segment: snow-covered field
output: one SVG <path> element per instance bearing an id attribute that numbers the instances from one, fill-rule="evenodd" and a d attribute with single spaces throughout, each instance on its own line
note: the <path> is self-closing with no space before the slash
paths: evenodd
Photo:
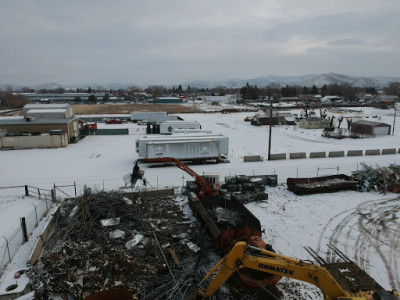
<path id="1" fill-rule="evenodd" d="M 310 177 L 343 173 L 349 175 L 353 171 L 360 169 L 363 162 L 374 167 L 379 166 L 383 167 L 399 162 L 400 154 L 372 156 L 267 161 L 269 130 L 268 126 L 252 126 L 243 119 L 253 113 L 237 113 L 231 114 L 208 113 L 204 114 L 179 114 L 185 121 L 199 121 L 203 128 L 229 137 L 229 163 L 190 166 L 199 174 L 206 172 L 217 172 L 222 177 L 236 175 L 278 174 L 278 187 L 268 187 L 269 198 L 267 202 L 246 204 L 248 208 L 259 218 L 264 230 L 264 240 L 272 244 L 279 253 L 304 259 L 311 259 L 303 247 L 311 247 L 323 257 L 331 256 L 328 244 L 339 249 L 358 264 L 386 289 L 400 289 L 400 272 L 399 268 L 400 252 L 400 229 L 399 214 L 400 199 L 393 193 L 384 195 L 377 192 L 364 193 L 352 191 L 306 196 L 296 196 L 286 188 L 286 178 L 291 177 Z M 75 181 L 80 192 L 85 185 L 108 190 L 124 187 L 123 175 L 131 173 L 134 161 L 139 157 L 135 151 L 135 140 L 145 134 L 145 127 L 132 123 L 119 125 L 100 125 L 107 128 L 129 128 L 130 135 L 120 136 L 90 136 L 65 148 L 0 151 L 0 186 L 28 185 L 49 189 L 55 185 L 72 185 Z M 400 122 L 396 123 L 394 135 L 363 139 L 328 139 L 321 136 L 322 130 L 318 129 L 309 130 L 288 126 L 274 126 L 272 130 L 271 153 L 289 153 L 294 152 L 339 151 L 393 148 L 400 149 Z M 160 187 L 169 186 L 180 187 L 193 178 L 177 168 L 150 168 L 142 165 L 150 185 Z M 394 119 L 393 110 L 379 110 L 368 108 L 356 108 L 350 112 L 327 112 L 331 115 L 356 118 L 368 117 L 375 121 L 379 120 L 392 125 Z M 14 200 L 16 206 L 18 199 L 3 194 L 0 188 L 0 223 L 7 222 L 3 214 L 17 214 L 15 226 L 19 226 L 18 212 L 8 210 Z M 264 162 L 243 163 L 244 155 L 260 155 L 264 157 Z M 380 233 L 378 226 L 384 221 L 387 225 L 386 231 Z M 2 224 L 0 234 L 7 235 L 8 229 Z M 347 125 L 343 120 L 342 127 Z"/>

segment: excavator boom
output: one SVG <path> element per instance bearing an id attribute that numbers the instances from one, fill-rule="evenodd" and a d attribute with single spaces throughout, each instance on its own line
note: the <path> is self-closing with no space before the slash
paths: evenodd
<path id="1" fill-rule="evenodd" d="M 234 272 L 241 266 L 255 270 L 291 278 L 310 283 L 320 288 L 326 300 L 400 300 L 399 296 L 397 292 L 380 291 L 374 291 L 351 293 L 343 289 L 330 273 L 323 267 L 299 260 L 281 255 L 270 251 L 249 246 L 244 242 L 238 242 L 232 249 L 205 277 L 207 281 L 218 269 L 217 273 L 207 289 L 199 288 L 197 293 L 201 298 L 206 299 L 214 295 L 221 285 L 225 283 Z"/>
<path id="2" fill-rule="evenodd" d="M 163 158 L 141 159 L 136 160 L 131 177 L 131 184 L 134 185 L 138 179 L 142 179 L 144 173 L 139 167 L 139 162 L 156 163 L 173 163 L 177 167 L 184 171 L 194 178 L 201 188 L 202 192 L 207 195 L 216 195 L 218 192 L 208 181 L 198 174 L 188 166 L 179 160 L 175 158 L 169 157 L 165 157 Z"/>

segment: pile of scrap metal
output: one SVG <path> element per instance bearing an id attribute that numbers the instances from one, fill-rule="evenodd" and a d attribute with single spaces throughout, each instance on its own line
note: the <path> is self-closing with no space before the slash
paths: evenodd
<path id="1" fill-rule="evenodd" d="M 358 181 L 353 179 L 349 176 L 342 174 L 337 175 L 305 178 L 287 178 L 287 185 L 288 189 L 297 195 L 313 194 L 318 193 L 335 192 L 345 190 L 357 190 L 359 185 Z"/>
<path id="2" fill-rule="evenodd" d="M 262 201 L 268 199 L 268 195 L 265 191 L 269 176 L 251 176 L 237 175 L 239 176 L 227 177 L 225 179 L 225 183 L 220 187 L 224 192 L 226 196 L 231 197 L 237 201 L 244 204 L 255 201 Z"/>
<path id="3" fill-rule="evenodd" d="M 396 193 L 400 193 L 400 165 L 395 164 L 391 164 L 387 167 L 379 167 L 374 168 L 369 166 L 365 163 L 361 163 L 362 169 L 353 172 L 352 178 L 356 180 L 360 183 L 360 190 L 365 191 L 375 190 L 384 193 L 391 192 Z"/>
<path id="4" fill-rule="evenodd" d="M 227 184 L 222 185 L 220 194 L 215 196 L 201 198 L 195 193 L 197 192 L 196 185 L 188 182 L 187 187 L 189 194 L 189 203 L 194 213 L 205 226 L 209 236 L 217 253 L 224 255 L 229 252 L 238 241 L 245 241 L 250 245 L 255 247 L 272 250 L 272 246 L 263 241 L 260 221 L 246 208 L 242 201 L 237 200 L 233 195 L 236 191 L 245 191 L 257 189 L 258 192 L 264 193 L 266 185 L 258 180 L 254 180 L 245 176 L 238 176 L 227 180 Z M 246 268 L 240 268 L 237 273 L 238 279 L 241 285 L 245 284 L 247 288 L 252 286 L 252 288 L 261 286 L 266 287 L 271 287 L 276 285 L 282 277 L 265 273 L 251 272 Z"/>
<path id="5" fill-rule="evenodd" d="M 152 277 L 159 273 L 163 272 L 185 260 L 193 259 L 200 248 L 196 243 L 202 238 L 196 226 L 197 222 L 186 217 L 172 197 L 141 199 L 115 192 L 94 192 L 88 187 L 81 197 L 70 199 L 63 202 L 54 216 L 55 220 L 54 229 L 39 261 L 28 269 L 27 273 L 30 279 L 32 290 L 36 291 L 37 299 L 48 299 L 56 295 L 63 295 L 69 299 L 81 299 L 96 292 L 103 290 L 127 290 L 140 299 L 144 298 L 145 288 Z"/>

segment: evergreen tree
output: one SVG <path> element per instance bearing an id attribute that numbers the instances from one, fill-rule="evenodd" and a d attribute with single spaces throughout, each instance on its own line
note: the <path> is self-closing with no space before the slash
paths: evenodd
<path id="1" fill-rule="evenodd" d="M 319 92 L 317 87 L 314 85 L 313 85 L 311 90 L 311 94 L 315 94 L 314 95 L 318 94 L 318 92 Z"/>
<path id="2" fill-rule="evenodd" d="M 97 102 L 97 98 L 96 96 L 92 94 L 92 96 L 91 94 L 88 98 L 88 103 L 92 104 L 96 104 Z"/>
<path id="3" fill-rule="evenodd" d="M 105 93 L 105 95 L 103 97 L 103 102 L 105 103 L 109 101 L 110 99 L 109 93 Z"/>

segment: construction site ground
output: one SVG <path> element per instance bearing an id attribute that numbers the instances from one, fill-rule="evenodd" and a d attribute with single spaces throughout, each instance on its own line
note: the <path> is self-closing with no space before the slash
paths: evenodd
<path id="1" fill-rule="evenodd" d="M 268 131 L 266 126 L 256 127 L 242 121 L 249 113 L 227 114 L 195 114 L 182 114 L 184 120 L 201 122 L 204 129 L 211 129 L 216 133 L 222 133 L 230 138 L 229 164 L 197 165 L 192 167 L 197 173 L 216 172 L 222 177 L 236 175 L 262 175 L 275 174 L 279 177 L 277 187 L 267 187 L 268 199 L 264 201 L 251 202 L 244 205 L 261 221 L 265 241 L 272 244 L 278 253 L 303 259 L 317 260 L 306 249 L 310 248 L 327 263 L 349 259 L 374 278 L 379 285 L 388 290 L 400 289 L 398 262 L 400 254 L 399 208 L 400 200 L 397 194 L 375 190 L 373 186 L 369 191 L 342 191 L 334 193 L 297 196 L 286 188 L 286 178 L 291 177 L 310 177 L 340 173 L 349 174 L 362 168 L 362 163 L 374 166 L 384 167 L 396 162 L 399 154 L 380 156 L 372 156 L 271 161 L 243 163 L 243 155 L 261 154 L 266 157 L 268 146 Z M 108 126 L 129 127 L 129 136 L 91 136 L 64 149 L 39 149 L 1 152 L 0 178 L 3 186 L 11 186 L 28 184 L 50 189 L 54 184 L 72 184 L 75 180 L 80 194 L 87 185 L 94 190 L 107 191 L 118 190 L 133 191 L 125 186 L 122 176 L 131 172 L 136 156 L 134 144 L 137 137 L 145 134 L 145 128 L 135 124 L 108 125 Z M 385 148 L 397 147 L 396 136 L 353 141 L 328 141 L 320 137 L 322 132 L 315 130 L 308 131 L 278 126 L 273 128 L 272 147 L 274 152 L 320 149 L 324 151 L 348 148 L 352 149 Z M 134 189 L 174 187 L 178 191 L 191 177 L 176 168 L 145 168 L 148 187 L 139 186 Z M 283 294 L 282 299 L 323 299 L 317 288 L 301 282 L 286 279 L 282 279 L 278 287 Z M 27 262 L 17 256 L 3 273 L 20 268 Z M 393 120 L 393 113 L 378 111 L 365 111 L 366 115 L 379 114 L 383 120 Z M 184 196 L 178 196 L 177 200 L 186 215 L 190 211 Z M 18 196 L 11 200 L 8 196 L 7 203 L 18 202 Z M 70 195 L 74 193 L 66 188 L 64 192 Z M 16 227 L 20 216 L 16 213 Z M 400 129 L 396 124 L 396 134 Z M 1 207 L 6 207 L 3 201 Z"/>

